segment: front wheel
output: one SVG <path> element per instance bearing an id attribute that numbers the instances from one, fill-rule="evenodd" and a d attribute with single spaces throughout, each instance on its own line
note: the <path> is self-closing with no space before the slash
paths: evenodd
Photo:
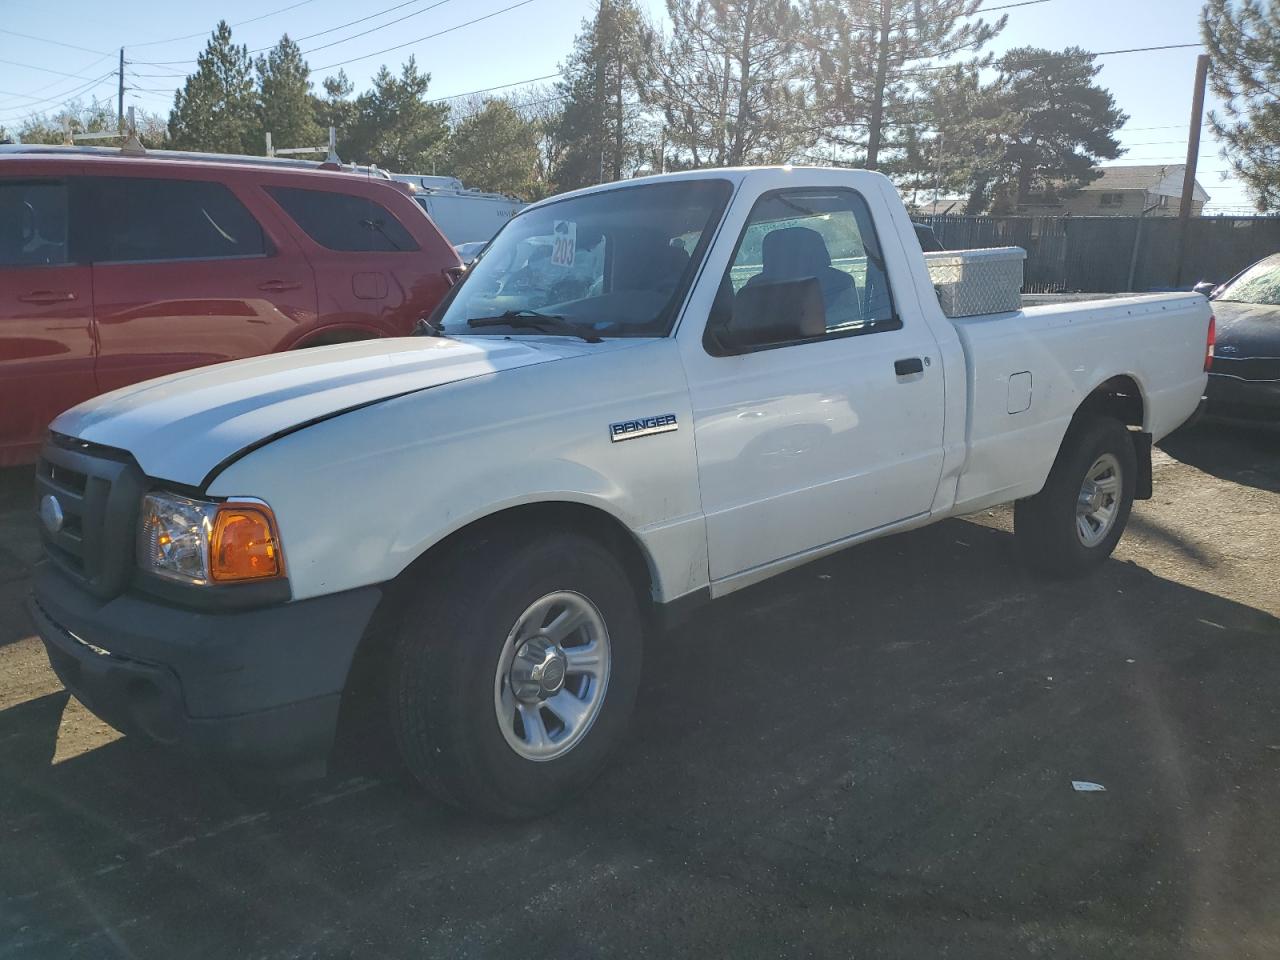
<path id="1" fill-rule="evenodd" d="M 402 755 L 411 772 L 435 794 L 457 806 L 508 819 L 547 813 L 587 785 L 600 772 L 623 732 L 635 699 L 641 668 L 642 622 L 633 585 L 615 557 L 596 540 L 576 534 L 542 534 L 519 541 L 491 541 L 466 551 L 448 573 L 407 606 L 391 664 L 392 721 Z"/>
<path id="2" fill-rule="evenodd" d="M 1094 569 L 1109 557 L 1125 529 L 1133 501 L 1138 463 L 1132 438 L 1124 425 L 1113 419 L 1099 418 L 1072 424 L 1041 493 L 1015 503 L 1015 534 L 1019 552 L 1026 563 L 1042 573 L 1057 576 L 1080 576 Z"/>

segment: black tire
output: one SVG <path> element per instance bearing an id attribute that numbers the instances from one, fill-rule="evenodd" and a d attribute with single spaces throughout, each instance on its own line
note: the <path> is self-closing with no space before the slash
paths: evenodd
<path id="1" fill-rule="evenodd" d="M 1132 507 L 1137 473 L 1136 453 L 1129 431 L 1118 421 L 1108 418 L 1091 418 L 1074 423 L 1067 433 L 1044 488 L 1035 496 L 1015 502 L 1015 537 L 1020 556 L 1026 564 L 1042 574 L 1059 577 L 1078 577 L 1092 571 L 1110 556 L 1123 533 Z M 1115 504 L 1116 511 L 1105 536 L 1096 543 L 1087 545 L 1077 526 L 1077 506 L 1087 474 L 1099 460 L 1109 454 L 1119 466 L 1120 491 Z"/>
<path id="2" fill-rule="evenodd" d="M 549 812 L 586 787 L 598 775 L 622 737 L 633 708 L 641 672 L 643 628 L 635 587 L 616 557 L 597 540 L 577 533 L 534 533 L 476 544 L 453 556 L 446 575 L 431 578 L 428 587 L 406 603 L 389 665 L 392 725 L 402 757 L 413 775 L 434 795 L 462 809 L 508 819 L 528 818 Z M 561 757 L 534 761 L 518 754 L 503 736 L 495 706 L 495 680 L 505 644 L 522 615 L 540 598 L 563 591 L 579 594 L 593 604 L 607 628 L 610 666 L 601 706 L 580 740 Z"/>

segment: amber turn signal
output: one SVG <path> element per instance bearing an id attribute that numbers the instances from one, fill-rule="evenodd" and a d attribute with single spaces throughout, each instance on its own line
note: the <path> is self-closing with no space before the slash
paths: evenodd
<path id="1" fill-rule="evenodd" d="M 210 543 L 210 574 L 213 581 L 224 582 L 271 578 L 283 575 L 283 566 L 274 516 L 265 504 L 232 503 L 220 504 L 214 523 Z"/>

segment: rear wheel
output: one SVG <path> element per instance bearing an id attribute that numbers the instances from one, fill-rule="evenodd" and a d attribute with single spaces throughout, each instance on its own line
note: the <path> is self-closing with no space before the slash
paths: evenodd
<path id="1" fill-rule="evenodd" d="M 1109 557 L 1123 533 L 1132 505 L 1138 466 L 1133 441 L 1124 425 L 1110 418 L 1096 418 L 1074 424 L 1068 432 L 1043 490 L 1033 497 L 1018 501 L 1015 506 L 1015 535 L 1022 559 L 1040 572 L 1058 576 L 1077 576 L 1089 572 Z"/>
<path id="2" fill-rule="evenodd" d="M 436 580 L 406 611 L 391 662 L 392 722 L 405 764 L 430 791 L 457 806 L 507 818 L 535 816 L 551 810 L 591 783 L 620 739 L 634 703 L 641 668 L 642 622 L 633 585 L 615 557 L 596 540 L 576 534 L 543 534 L 518 543 L 491 541 L 466 552 L 447 577 Z"/>

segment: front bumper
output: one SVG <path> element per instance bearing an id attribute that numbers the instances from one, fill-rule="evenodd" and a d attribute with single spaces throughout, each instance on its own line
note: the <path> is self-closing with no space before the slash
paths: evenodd
<path id="1" fill-rule="evenodd" d="M 1210 372 L 1206 389 L 1205 413 L 1211 416 L 1232 419 L 1276 423 L 1280 422 L 1280 380 L 1249 380 Z"/>
<path id="2" fill-rule="evenodd" d="M 30 611 L 56 674 L 71 693 L 100 718 L 122 732 L 183 748 L 282 780 L 323 774 L 336 730 L 341 696 L 355 652 L 382 594 L 373 587 L 248 611 L 217 613 L 187 610 L 127 593 L 103 603 L 49 563 L 37 566 Z"/>

